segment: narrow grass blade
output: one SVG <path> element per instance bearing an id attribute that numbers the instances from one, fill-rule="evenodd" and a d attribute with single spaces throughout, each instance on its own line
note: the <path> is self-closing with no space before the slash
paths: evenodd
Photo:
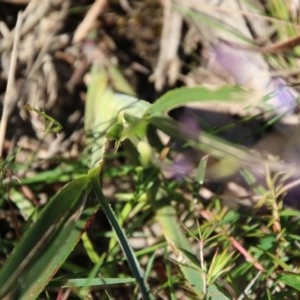
<path id="1" fill-rule="evenodd" d="M 128 284 L 132 284 L 136 282 L 136 278 L 85 278 L 79 278 L 75 279 L 71 279 L 67 281 L 67 283 L 63 286 L 64 288 L 81 287 L 95 287 L 99 288 L 101 287 L 105 288 L 109 286 L 111 287 L 114 286 L 118 286 Z"/>
<path id="2" fill-rule="evenodd" d="M 45 208 L 38 219 L 26 232 L 0 271 L 0 299 L 35 299 L 42 291 L 76 245 L 84 229 L 88 220 L 98 207 L 95 206 L 90 209 L 83 211 L 86 200 L 88 196 L 87 191 L 89 182 L 88 175 L 74 181 L 67 185 L 60 191 L 54 197 Z"/>
<path id="3" fill-rule="evenodd" d="M 240 40 L 250 44 L 250 45 L 253 44 L 253 40 L 244 34 L 240 32 L 235 28 L 231 26 L 225 22 L 221 19 L 216 18 L 204 12 L 198 11 L 200 10 L 184 9 L 178 7 L 178 10 L 184 17 L 194 21 L 196 23 L 203 24 L 210 28 L 214 28 L 217 31 L 222 31 L 228 35 L 230 37 L 232 37 L 240 39 Z M 209 42 L 209 34 L 206 37 L 206 42 Z M 212 40 L 214 37 L 213 35 Z M 213 40 L 210 41 L 211 43 Z"/>
<path id="4" fill-rule="evenodd" d="M 118 90 L 117 91 L 125 94 L 134 96 L 135 94 L 135 92 L 129 83 L 123 75 L 121 71 L 119 70 L 117 66 L 113 65 L 112 65 L 108 67 L 108 69 L 109 75 L 112 82 L 112 84 L 114 88 L 114 90 Z"/>
<path id="5" fill-rule="evenodd" d="M 291 273 L 282 273 L 284 274 L 280 274 L 278 280 L 287 285 L 299 291 L 300 291 L 300 276 L 299 274 Z"/>
<path id="6" fill-rule="evenodd" d="M 96 169 L 91 170 L 90 175 L 92 182 L 93 189 L 107 218 L 116 234 L 119 241 L 121 247 L 127 259 L 128 263 L 135 278 L 139 286 L 142 295 L 144 300 L 154 299 L 145 280 L 144 276 L 138 261 L 129 243 L 123 230 L 120 226 L 116 217 L 113 211 L 102 192 L 101 187 L 99 181 L 99 171 L 96 167 Z"/>

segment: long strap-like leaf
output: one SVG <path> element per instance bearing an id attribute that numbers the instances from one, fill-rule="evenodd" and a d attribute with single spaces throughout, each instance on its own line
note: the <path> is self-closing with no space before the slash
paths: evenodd
<path id="1" fill-rule="evenodd" d="M 67 185 L 52 198 L 48 205 L 44 209 L 37 221 L 28 229 L 14 250 L 0 270 L 0 299 L 36 299 L 65 260 L 78 242 L 88 220 L 97 208 L 96 204 L 93 208 L 83 211 L 88 196 L 89 176 L 85 176 L 75 180 Z"/>
<path id="2" fill-rule="evenodd" d="M 123 230 L 119 224 L 115 215 L 112 209 L 104 195 L 101 188 L 99 181 L 99 172 L 96 167 L 96 169 L 92 170 L 90 174 L 92 182 L 93 189 L 107 218 L 116 234 L 119 241 L 121 247 L 127 259 L 130 268 L 139 285 L 140 291 L 144 300 L 150 300 L 154 298 L 150 291 L 149 287 L 145 280 L 142 270 L 133 250 L 130 245 Z"/>

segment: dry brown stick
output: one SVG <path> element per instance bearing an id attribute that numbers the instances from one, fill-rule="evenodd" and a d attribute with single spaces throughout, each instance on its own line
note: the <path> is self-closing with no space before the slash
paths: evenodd
<path id="1" fill-rule="evenodd" d="M 62 7 L 61 3 L 57 0 L 53 1 L 49 0 L 39 1 L 41 0 L 32 0 L 26 8 L 24 12 L 24 20 L 23 25 L 21 29 L 21 33 L 22 37 L 32 30 L 36 25 L 40 23 L 41 19 L 47 15 L 50 11 L 54 10 L 55 7 Z M 63 1 L 66 2 L 68 1 Z"/>
<path id="2" fill-rule="evenodd" d="M 6 50 L 10 50 L 13 45 L 15 34 L 13 29 L 9 34 L 11 35 L 7 35 L 0 45 L 0 52 L 2 52 Z M 26 8 L 23 12 L 22 14 L 23 24 L 22 29 L 21 27 L 20 31 L 23 31 L 24 25 L 26 22 L 26 18 L 28 14 L 29 10 L 30 12 L 32 8 L 38 0 L 34 0 L 30 1 Z M 22 32 L 20 32 L 19 35 L 22 36 Z"/>
<path id="3" fill-rule="evenodd" d="M 73 41 L 75 43 L 82 41 L 87 35 L 88 33 L 92 28 L 95 21 L 102 11 L 105 6 L 107 2 L 107 0 L 95 0 L 95 1 L 91 7 L 83 20 L 79 25 L 76 30 L 74 34 Z"/>
<path id="4" fill-rule="evenodd" d="M 300 45 L 300 35 L 296 35 L 298 36 L 281 41 L 276 42 L 270 45 L 265 46 L 261 47 L 249 45 L 247 45 L 240 43 L 235 42 L 227 41 L 220 39 L 223 42 L 236 49 L 239 49 L 247 51 L 259 52 L 264 54 L 281 52 L 289 50 L 299 45 Z"/>
<path id="5" fill-rule="evenodd" d="M 45 1 L 37 0 L 31 0 L 26 7 L 23 13 L 23 23 L 20 34 L 21 37 L 25 36 L 29 32 L 38 24 L 43 17 L 47 15 L 50 10 L 57 6 L 61 6 L 67 2 L 66 0 L 62 2 L 62 5 L 59 0 L 43 0 Z M 13 42 L 14 35 L 14 31 L 12 31 L 11 36 L 6 38 L 0 45 L 0 52 L 11 49 Z"/>
<path id="6" fill-rule="evenodd" d="M 258 50 L 262 52 L 263 53 L 275 53 L 288 50 L 297 46 L 300 44 L 300 36 L 299 34 L 294 37 L 286 39 L 282 41 L 279 41 L 270 45 L 263 47 Z"/>
<path id="7" fill-rule="evenodd" d="M 157 65 L 153 74 L 150 79 L 154 82 L 156 90 L 162 90 L 163 87 L 166 81 L 171 85 L 175 83 L 178 77 L 180 63 L 177 54 L 180 43 L 180 39 L 181 31 L 183 23 L 183 18 L 181 14 L 174 9 L 173 5 L 172 0 L 164 0 L 162 2 L 164 10 L 163 26 L 162 30 L 162 34 L 160 40 L 160 51 Z"/>
<path id="8" fill-rule="evenodd" d="M 184 2 L 184 7 L 188 9 L 193 9 L 197 11 L 210 12 L 213 10 L 219 12 L 223 14 L 231 15 L 232 17 L 237 14 L 242 14 L 240 15 L 246 16 L 253 19 L 258 18 L 265 20 L 271 23 L 275 22 L 279 25 L 285 27 L 290 27 L 291 25 L 290 21 L 276 18 L 264 15 L 254 12 L 241 9 L 235 9 L 226 7 L 213 6 L 201 3 L 201 2 L 193 0 L 189 0 Z M 292 24 L 292 25 L 295 29 L 299 29 L 300 25 L 298 24 Z"/>
<path id="9" fill-rule="evenodd" d="M 37 57 L 32 65 L 28 68 L 29 70 L 27 74 L 27 78 L 30 78 L 35 71 L 39 68 L 42 63 L 42 60 L 44 56 L 54 44 L 54 37 L 58 27 L 56 26 L 52 31 L 45 39 L 43 44 L 40 48 L 40 50 Z M 67 12 L 68 4 L 66 0 L 63 4 L 59 13 L 60 14 L 58 18 L 57 19 L 57 24 L 66 16 Z"/>
<path id="10" fill-rule="evenodd" d="M 0 130 L 0 157 L 2 157 L 3 148 L 8 119 L 13 109 L 16 102 L 17 97 L 16 92 L 14 88 L 15 80 L 14 76 L 15 76 L 16 67 L 17 63 L 17 51 L 19 43 L 20 37 L 20 31 L 23 19 L 22 13 L 18 14 L 17 22 L 15 28 L 15 33 L 12 52 L 11 57 L 8 77 L 6 90 L 4 98 L 2 115 L 1 119 Z"/>

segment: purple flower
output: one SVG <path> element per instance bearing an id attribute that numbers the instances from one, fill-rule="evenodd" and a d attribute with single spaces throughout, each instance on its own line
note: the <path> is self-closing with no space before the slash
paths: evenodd
<path id="1" fill-rule="evenodd" d="M 208 61 L 208 68 L 227 80 L 230 79 L 234 83 L 253 90 L 254 92 L 258 92 L 259 95 L 265 95 L 262 99 L 262 105 L 268 105 L 268 111 L 273 110 L 277 115 L 281 115 L 293 112 L 297 106 L 297 100 L 299 96 L 298 92 L 289 86 L 283 78 L 277 77 L 271 77 L 267 64 L 264 62 L 263 57 L 260 53 L 249 51 L 232 46 L 225 42 L 220 41 L 212 45 Z"/>
<path id="2" fill-rule="evenodd" d="M 297 106 L 297 102 L 299 95 L 297 91 L 291 87 L 288 86 L 284 79 L 283 79 L 279 77 L 272 77 L 269 83 L 268 90 L 272 92 L 267 95 L 266 96 L 267 100 L 266 103 L 270 105 L 275 110 L 278 115 L 282 115 L 287 113 L 291 113 L 295 110 Z"/>

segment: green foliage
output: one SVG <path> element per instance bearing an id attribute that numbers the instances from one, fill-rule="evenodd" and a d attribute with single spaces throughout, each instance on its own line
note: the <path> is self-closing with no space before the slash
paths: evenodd
<path id="1" fill-rule="evenodd" d="M 27 103 L 25 106 L 25 109 L 29 111 L 31 111 L 37 114 L 42 120 L 44 124 L 44 128 L 45 134 L 52 133 L 57 133 L 61 131 L 62 127 L 60 123 L 56 120 L 50 116 L 44 111 L 43 110 L 39 110 L 31 106 Z"/>
<path id="2" fill-rule="evenodd" d="M 103 291 L 103 295 L 109 295 L 111 286 L 121 285 L 131 290 L 135 298 L 154 299 L 161 295 L 176 300 L 178 290 L 183 292 L 187 299 L 227 299 L 248 297 L 253 298 L 274 298 L 297 295 L 299 288 L 299 280 L 296 263 L 300 257 L 298 233 L 299 223 L 299 213 L 283 207 L 280 198 L 286 191 L 284 183 L 280 174 L 273 176 L 270 172 L 266 172 L 265 194 L 260 194 L 260 205 L 268 208 L 268 212 L 260 216 L 256 207 L 248 211 L 230 210 L 215 196 L 208 202 L 197 193 L 205 182 L 210 166 L 209 161 L 211 156 L 219 162 L 214 168 L 215 180 L 236 172 L 242 167 L 246 167 L 250 157 L 249 151 L 206 133 L 187 135 L 179 123 L 166 115 L 171 109 L 196 101 L 235 101 L 244 99 L 245 91 L 237 87 L 225 87 L 214 91 L 202 87 L 176 89 L 164 95 L 151 105 L 134 97 L 115 93 L 109 83 L 107 70 L 94 68 L 87 98 L 85 121 L 90 157 L 90 171 L 70 166 L 62 171 L 38 175 L 24 180 L 26 184 L 34 186 L 43 182 L 66 182 L 65 172 L 75 173 L 68 184 L 57 193 L 35 218 L 27 229 L 0 270 L 0 299 L 35 299 L 43 292 L 70 288 L 73 294 L 82 299 L 91 297 L 92 290 Z M 171 140 L 179 140 L 187 147 L 203 153 L 193 174 L 184 174 L 179 180 L 166 174 L 166 169 L 172 165 L 172 145 L 161 138 L 161 131 Z M 100 207 L 109 222 L 112 230 L 99 229 L 94 232 L 85 233 L 93 216 Z M 146 229 L 156 225 L 160 229 L 152 243 L 135 248 L 130 244 L 136 235 L 146 235 Z M 83 267 L 72 260 L 72 251 L 79 246 L 90 267 Z M 105 194 L 105 185 L 114 186 L 113 200 Z M 129 183 L 124 190 L 121 184 L 123 179 Z M 99 250 L 99 244 L 104 245 L 104 250 Z M 118 163 L 121 156 L 123 163 Z M 78 243 L 82 237 L 81 247 Z"/>
<path id="3" fill-rule="evenodd" d="M 1 269 L 0 274 L 0 297 L 3 299 L 35 299 L 38 294 L 42 291 L 47 284 L 49 280 L 68 256 L 79 239 L 85 223 L 93 212 L 87 209 L 85 215 L 83 212 L 87 196 L 88 178 L 85 176 L 70 183 L 63 188 L 50 202 L 40 215 L 35 223 L 31 225 L 16 246 L 12 254 Z"/>

